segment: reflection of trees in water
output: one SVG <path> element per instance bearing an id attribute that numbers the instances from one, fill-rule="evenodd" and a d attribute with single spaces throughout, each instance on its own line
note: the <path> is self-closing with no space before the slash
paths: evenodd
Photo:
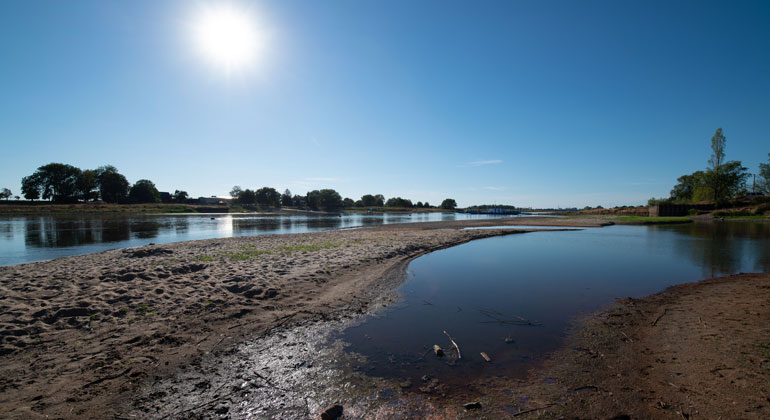
<path id="1" fill-rule="evenodd" d="M 276 218 L 234 218 L 231 220 L 233 233 L 241 233 L 239 234 L 254 232 L 263 232 L 276 231 L 281 229 L 281 220 Z"/>
<path id="2" fill-rule="evenodd" d="M 74 217 L 45 216 L 28 220 L 24 225 L 25 245 L 33 247 L 69 247 L 88 244 L 107 242 L 116 242 L 128 240 L 134 235 L 140 238 L 153 238 L 158 236 L 160 224 L 153 221 L 132 221 L 128 219 L 95 217 Z"/>
<path id="3" fill-rule="evenodd" d="M 7 221 L 8 222 L 4 222 L 0 223 L 0 236 L 4 239 L 8 239 L 8 240 L 12 239 L 14 235 L 13 232 L 13 226 L 11 222 Z"/>
<path id="4" fill-rule="evenodd" d="M 129 226 L 129 231 L 137 238 L 145 239 L 157 237 L 161 226 L 159 222 L 148 220 L 144 220 L 140 221 L 133 221 Z"/>
<path id="5" fill-rule="evenodd" d="M 770 224 L 762 223 L 728 222 L 724 223 L 694 223 L 672 227 L 661 227 L 660 230 L 669 230 L 681 234 L 674 237 L 672 242 L 675 252 L 679 255 L 689 259 L 703 268 L 705 276 L 712 277 L 751 270 L 769 272 L 770 268 Z M 753 265 L 749 267 L 744 266 L 747 260 L 753 261 Z"/>

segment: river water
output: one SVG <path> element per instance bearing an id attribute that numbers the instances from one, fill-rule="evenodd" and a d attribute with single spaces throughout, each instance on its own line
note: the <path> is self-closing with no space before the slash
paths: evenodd
<path id="1" fill-rule="evenodd" d="M 770 272 L 770 223 L 723 222 L 718 223 L 657 226 L 614 226 L 573 231 L 538 232 L 479 240 L 419 257 L 409 265 L 407 280 L 398 288 L 402 301 L 333 337 L 349 344 L 346 350 L 366 356 L 367 362 L 358 367 L 368 374 L 419 384 L 425 374 L 446 383 L 461 386 L 472 378 L 501 375 L 520 378 L 531 367 L 541 362 L 543 357 L 560 346 L 571 321 L 582 314 L 593 312 L 612 303 L 615 297 L 640 297 L 663 290 L 670 285 L 743 272 Z M 454 364 L 434 356 L 430 348 L 436 343 L 448 352 L 452 345 L 443 331 L 448 332 L 461 348 L 463 358 Z M 491 357 L 493 363 L 486 363 L 479 353 L 484 352 Z"/>
<path id="2" fill-rule="evenodd" d="M 301 233 L 325 230 L 398 223 L 459 220 L 500 217 L 496 216 L 443 213 L 384 214 L 368 215 L 353 214 L 283 213 L 253 214 L 189 214 L 159 215 L 82 214 L 68 215 L 0 215 L 0 266 L 58 258 L 142 245 L 215 238 L 268 234 Z"/>

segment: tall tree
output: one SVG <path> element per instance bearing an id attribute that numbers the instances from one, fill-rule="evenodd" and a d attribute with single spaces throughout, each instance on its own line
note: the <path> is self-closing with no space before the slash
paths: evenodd
<path id="1" fill-rule="evenodd" d="M 725 157 L 725 153 L 726 139 L 723 135 L 722 128 L 718 128 L 711 140 L 712 155 L 709 161 L 709 170 L 714 199 L 714 203 L 718 204 L 724 201 L 724 190 L 722 174 L 722 167 Z"/>
<path id="2" fill-rule="evenodd" d="M 156 203 L 161 201 L 159 192 L 152 181 L 145 179 L 140 179 L 130 189 L 128 197 L 132 203 Z"/>
<path id="3" fill-rule="evenodd" d="M 2 190 L 0 190 L 0 198 L 3 198 L 7 200 L 12 196 L 12 192 L 10 189 L 6 188 L 2 188 Z"/>
<path id="4" fill-rule="evenodd" d="M 240 191 L 237 200 L 239 204 L 248 205 L 252 205 L 256 204 L 256 195 L 254 191 L 247 188 L 247 189 Z"/>
<path id="5" fill-rule="evenodd" d="M 92 170 L 83 170 L 80 175 L 78 182 L 78 194 L 83 201 L 89 201 L 97 199 L 99 194 L 97 188 L 97 180 L 98 170 Z"/>
<path id="6" fill-rule="evenodd" d="M 281 205 L 284 206 L 293 206 L 292 194 L 290 190 L 288 189 L 287 188 L 281 196 Z"/>
<path id="7" fill-rule="evenodd" d="M 760 179 L 757 185 L 758 191 L 764 194 L 770 194 L 770 153 L 768 153 L 768 163 L 759 163 L 759 177 Z"/>
<path id="8" fill-rule="evenodd" d="M 230 196 L 234 199 L 238 199 L 240 196 L 243 190 L 242 189 L 240 186 L 237 185 L 233 187 L 229 193 Z"/>
<path id="9" fill-rule="evenodd" d="M 447 198 L 442 202 L 440 206 L 442 209 L 449 210 L 454 210 L 457 206 L 457 204 L 455 200 L 450 198 Z"/>
<path id="10" fill-rule="evenodd" d="M 318 207 L 326 211 L 335 211 L 340 209 L 344 206 L 343 200 L 339 193 L 332 189 L 323 189 L 318 192 Z"/>
<path id="11" fill-rule="evenodd" d="M 278 191 L 273 188 L 269 187 L 262 187 L 255 192 L 257 204 L 262 207 L 268 207 L 277 208 L 281 206 L 281 195 Z"/>
<path id="12" fill-rule="evenodd" d="M 59 163 L 51 163 L 40 167 L 30 176 L 23 179 L 21 184 L 26 185 L 25 191 L 32 193 L 32 190 L 37 189 L 41 195 L 43 199 L 50 199 L 55 202 L 70 202 L 77 201 L 78 197 L 78 188 L 81 170 L 73 166 Z"/>
<path id="13" fill-rule="evenodd" d="M 188 200 L 189 196 L 187 192 L 182 190 L 175 190 L 172 200 L 178 203 L 184 203 Z"/>
<path id="14" fill-rule="evenodd" d="M 22 185 L 21 190 L 23 195 L 26 199 L 34 201 L 35 199 L 39 199 L 41 195 L 41 184 L 35 175 L 33 175 L 22 178 Z"/>
<path id="15" fill-rule="evenodd" d="M 96 184 L 98 188 L 100 197 L 104 202 L 111 203 L 118 203 L 126 201 L 128 194 L 130 185 L 127 179 L 123 175 L 118 172 L 117 168 L 111 165 L 106 165 L 96 169 Z"/>

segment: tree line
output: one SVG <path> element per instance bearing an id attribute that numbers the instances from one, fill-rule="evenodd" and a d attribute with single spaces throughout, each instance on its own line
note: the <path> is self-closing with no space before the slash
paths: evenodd
<path id="1" fill-rule="evenodd" d="M 345 208 L 373 208 L 378 207 L 401 208 L 436 208 L 427 202 L 423 203 L 419 201 L 415 204 L 410 200 L 399 197 L 388 198 L 387 202 L 382 194 L 364 194 L 358 201 L 350 198 L 343 198 L 335 189 L 325 189 L 308 191 L 305 195 L 293 194 L 287 188 L 283 193 L 279 193 L 275 188 L 265 187 L 256 190 L 246 189 L 235 185 L 229 193 L 235 203 L 247 206 L 257 206 L 261 208 L 270 208 L 291 207 L 310 210 L 336 211 Z M 443 201 L 439 208 L 450 210 L 456 209 L 457 205 L 454 199 L 448 198 Z"/>
<path id="2" fill-rule="evenodd" d="M 108 203 L 144 203 L 171 202 L 184 203 L 191 201 L 187 191 L 176 190 L 173 194 L 162 198 L 154 183 L 147 179 L 141 179 L 131 185 L 124 175 L 120 174 L 117 168 L 111 165 L 102 166 L 96 169 L 81 169 L 71 165 L 60 163 L 50 163 L 39 167 L 32 175 L 23 177 L 21 183 L 22 195 L 29 200 L 49 200 L 55 203 L 69 203 L 101 200 Z M 398 197 L 389 198 L 387 202 L 382 194 L 365 194 L 358 201 L 343 197 L 333 189 L 312 190 L 304 195 L 293 195 L 287 188 L 282 194 L 272 187 L 264 187 L 254 190 L 234 186 L 230 192 L 233 202 L 248 207 L 258 207 L 262 209 L 289 207 L 312 210 L 336 211 L 345 208 L 370 208 L 379 207 L 402 208 L 436 208 L 427 202 L 418 202 L 414 205 L 411 200 Z M 441 203 L 440 208 L 450 210 L 456 209 L 457 205 L 454 199 L 448 198 Z M 12 192 L 4 187 L 0 192 L 0 199 L 7 199 L 12 196 Z"/>
<path id="3" fill-rule="evenodd" d="M 161 196 L 154 183 L 146 179 L 141 179 L 131 185 L 124 175 L 120 174 L 117 168 L 111 165 L 102 166 L 96 169 L 87 169 L 83 170 L 72 165 L 60 163 L 51 163 L 39 167 L 33 174 L 22 178 L 21 185 L 21 192 L 25 199 L 32 200 L 42 199 L 51 201 L 55 203 L 71 203 L 81 201 L 85 202 L 100 200 L 109 203 L 150 203 L 161 202 Z M 178 202 L 185 202 L 189 198 L 185 191 L 176 190 L 171 199 Z"/>
<path id="4" fill-rule="evenodd" d="M 749 193 L 747 182 L 752 175 L 748 173 L 748 169 L 742 166 L 741 161 L 726 161 L 726 139 L 721 128 L 718 128 L 711 140 L 711 147 L 712 153 L 705 170 L 700 170 L 679 177 L 668 198 L 664 199 L 650 199 L 648 204 L 670 203 L 687 204 L 707 201 L 712 202 L 718 207 L 727 205 L 731 201 Z M 763 194 L 770 194 L 770 153 L 768 153 L 768 164 L 760 163 L 759 168 L 759 173 L 755 176 L 756 182 L 752 183 L 752 192 Z"/>

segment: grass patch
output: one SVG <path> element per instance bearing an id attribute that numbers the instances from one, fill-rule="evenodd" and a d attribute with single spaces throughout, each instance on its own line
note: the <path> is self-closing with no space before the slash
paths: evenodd
<path id="1" fill-rule="evenodd" d="M 303 252 L 311 252 L 323 249 L 327 249 L 339 247 L 341 246 L 341 243 L 337 243 L 327 242 L 328 243 L 312 244 L 302 245 L 288 246 L 284 246 L 279 249 L 284 253 Z"/>
<path id="2" fill-rule="evenodd" d="M 168 206 L 170 207 L 166 207 L 162 208 L 163 213 L 197 213 L 196 209 L 192 207 L 182 206 Z"/>
<path id="3" fill-rule="evenodd" d="M 195 258 L 195 261 L 204 262 L 210 262 L 214 261 L 214 257 L 210 256 L 203 256 Z"/>
<path id="4" fill-rule="evenodd" d="M 627 222 L 647 225 L 648 224 L 669 224 L 686 223 L 690 223 L 693 221 L 688 217 L 660 217 L 638 216 L 624 216 L 617 219 L 622 222 Z"/>
<path id="5" fill-rule="evenodd" d="M 225 252 L 224 256 L 231 259 L 231 260 L 240 261 L 256 259 L 263 255 L 272 253 L 274 251 L 268 250 L 264 250 L 256 249 L 255 245 L 249 244 L 245 244 L 240 247 L 240 251 Z"/>

